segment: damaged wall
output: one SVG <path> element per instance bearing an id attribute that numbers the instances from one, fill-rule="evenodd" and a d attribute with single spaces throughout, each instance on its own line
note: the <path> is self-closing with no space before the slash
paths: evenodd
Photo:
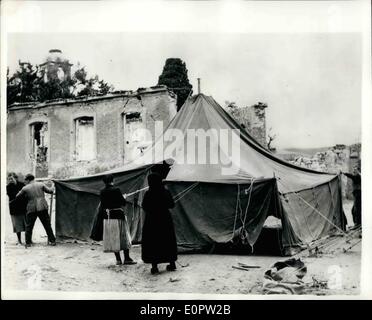
<path id="1" fill-rule="evenodd" d="M 298 166 L 299 166 L 318 171 L 326 172 L 334 174 L 338 174 L 340 171 L 353 173 L 353 169 L 361 163 L 361 144 L 355 144 L 348 146 L 342 144 L 338 144 L 323 151 L 319 151 L 311 155 L 305 153 L 301 154 L 300 153 L 288 155 L 277 155 L 282 158 Z M 342 179 L 343 189 L 342 187 L 343 196 L 349 199 L 353 198 L 352 194 L 353 186 L 351 180 L 346 177 L 343 174 L 341 178 Z"/>
<path id="2" fill-rule="evenodd" d="M 32 147 L 31 129 L 33 124 L 40 122 L 46 123 L 48 130 L 48 148 L 47 155 L 48 169 L 46 175 L 57 177 L 63 177 L 78 176 L 100 172 L 123 164 L 131 160 L 128 150 L 127 145 L 131 144 L 132 149 L 136 149 L 140 143 L 136 141 L 132 142 L 131 138 L 124 135 L 126 126 L 124 122 L 126 115 L 136 112 L 141 114 L 141 127 L 148 128 L 154 136 L 154 121 L 164 121 L 164 128 L 176 113 L 176 97 L 164 87 L 160 86 L 135 92 L 122 93 L 76 100 L 49 102 L 41 104 L 19 104 L 11 106 L 8 110 L 7 118 L 7 170 L 22 173 L 37 173 L 35 169 L 35 162 L 32 158 Z M 82 137 L 92 137 L 94 150 L 91 150 L 90 146 L 81 146 Z M 84 160 L 92 157 L 90 152 L 94 152 L 94 160 Z M 93 120 L 93 130 L 91 128 Z M 39 171 L 38 176 L 42 176 Z"/>
<path id="3" fill-rule="evenodd" d="M 266 126 L 266 118 L 265 109 L 267 108 L 267 104 L 259 103 L 253 106 L 239 107 L 235 107 L 232 109 L 228 110 L 230 114 L 234 119 L 248 131 L 248 133 L 264 147 L 267 148 L 267 142 L 266 135 L 267 137 Z"/>

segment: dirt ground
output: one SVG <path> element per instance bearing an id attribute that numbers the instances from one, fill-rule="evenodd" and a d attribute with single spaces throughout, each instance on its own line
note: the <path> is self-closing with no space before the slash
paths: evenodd
<path id="1" fill-rule="evenodd" d="M 178 269 L 174 272 L 165 272 L 165 265 L 160 265 L 160 274 L 155 276 L 150 274 L 150 266 L 145 264 L 141 260 L 141 249 L 139 245 L 135 245 L 131 251 L 132 256 L 139 264 L 127 266 L 116 266 L 114 255 L 109 253 L 103 253 L 101 245 L 85 242 L 71 240 L 57 243 L 55 247 L 47 246 L 45 233 L 40 222 L 36 223 L 33 239 L 35 243 L 33 247 L 26 249 L 22 246 L 16 245 L 16 237 L 12 230 L 8 212 L 4 218 L 6 226 L 3 261 L 4 278 L 3 287 L 8 290 L 40 290 L 70 292 L 129 292 L 217 294 L 262 294 L 263 273 L 276 261 L 284 261 L 286 257 L 200 254 L 180 254 L 177 264 Z M 347 248 L 351 245 L 346 243 L 344 237 L 338 237 L 336 244 L 316 257 L 305 256 L 301 258 L 307 267 L 307 273 L 303 280 L 307 285 L 308 289 L 305 293 L 319 295 L 348 295 L 359 294 L 360 283 L 361 246 L 360 242 L 348 251 L 343 253 L 343 248 Z M 233 269 L 239 263 L 261 267 L 247 270 Z M 347 201 L 344 205 L 348 220 L 350 219 L 351 202 Z M 314 287 L 314 278 L 318 285 Z M 352 243 L 356 243 L 359 239 L 355 239 Z"/>

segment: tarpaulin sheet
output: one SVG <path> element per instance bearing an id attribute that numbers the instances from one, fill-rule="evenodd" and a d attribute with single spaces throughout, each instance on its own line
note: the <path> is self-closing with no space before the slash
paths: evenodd
<path id="1" fill-rule="evenodd" d="M 274 201 L 277 194 L 275 191 L 275 179 L 270 179 L 257 182 L 253 182 L 252 193 L 248 192 L 251 184 L 231 184 L 199 183 L 189 192 L 178 201 L 177 194 L 190 187 L 193 184 L 189 182 L 171 182 L 166 185 L 174 197 L 176 195 L 176 206 L 172 211 L 175 224 L 178 246 L 184 249 L 191 249 L 198 250 L 211 247 L 215 243 L 225 243 L 230 241 L 239 235 L 244 223 L 244 227 L 248 233 L 248 243 L 253 246 L 259 235 L 267 216 L 274 213 L 275 207 Z"/>
<path id="2" fill-rule="evenodd" d="M 56 235 L 61 236 L 83 239 L 88 239 L 92 225 L 99 203 L 99 196 L 100 190 L 104 188 L 104 184 L 102 181 L 103 174 L 66 180 L 55 180 L 56 190 Z M 145 166 L 137 169 L 130 170 L 119 173 L 114 173 L 115 184 L 123 193 L 129 193 L 147 186 L 147 176 L 152 166 Z M 125 210 L 127 214 L 127 219 L 131 229 L 131 234 L 134 241 L 139 241 L 141 237 L 141 231 L 143 220 L 143 213 L 139 205 L 142 201 L 143 193 L 138 193 L 136 196 L 128 198 Z"/>
<path id="3" fill-rule="evenodd" d="M 288 193 L 281 196 L 284 212 L 290 223 L 296 235 L 302 243 L 309 243 L 328 234 L 332 231 L 345 230 L 346 220 L 343 213 L 339 179 L 337 177 L 329 182 L 314 188 L 308 189 L 294 193 Z M 288 240 L 285 245 L 293 245 Z"/>

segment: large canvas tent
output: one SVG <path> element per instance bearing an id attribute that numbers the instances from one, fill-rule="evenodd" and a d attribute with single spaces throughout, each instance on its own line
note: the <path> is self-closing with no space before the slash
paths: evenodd
<path id="1" fill-rule="evenodd" d="M 188 99 L 161 136 L 144 153 L 139 159 L 123 167 L 96 175 L 56 181 L 56 235 L 85 239 L 89 236 L 96 209 L 99 203 L 99 190 L 103 188 L 102 176 L 108 172 L 114 175 L 116 184 L 124 194 L 136 193 L 128 199 L 127 211 L 134 241 L 141 241 L 141 230 L 144 214 L 140 206 L 143 195 L 147 186 L 147 177 L 150 172 L 156 170 L 171 159 L 171 164 L 164 174 L 167 187 L 175 198 L 176 206 L 172 211 L 175 225 L 178 246 L 181 251 L 198 251 L 209 250 L 215 245 L 240 241 L 253 247 L 261 237 L 267 217 L 273 216 L 280 220 L 281 224 L 275 244 L 282 250 L 311 242 L 338 229 L 344 230 L 346 220 L 343 214 L 340 177 L 295 166 L 280 159 L 264 148 L 244 130 L 237 123 L 212 97 L 199 94 Z M 190 137 L 208 141 L 202 150 L 197 145 L 188 143 Z M 221 138 L 222 131 L 230 138 L 228 146 Z M 191 159 L 195 154 L 206 160 L 202 163 Z M 219 158 L 213 158 L 210 154 L 217 154 Z"/>

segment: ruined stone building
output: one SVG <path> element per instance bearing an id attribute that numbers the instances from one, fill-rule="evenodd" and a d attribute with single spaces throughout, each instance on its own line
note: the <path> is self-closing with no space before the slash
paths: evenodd
<path id="1" fill-rule="evenodd" d="M 47 57 L 45 62 L 39 65 L 40 69 L 43 73 L 45 82 L 56 79 L 63 80 L 67 80 L 71 78 L 71 68 L 73 64 L 70 63 L 68 59 L 67 59 L 62 55 L 62 51 L 58 49 L 51 49 Z"/>
<path id="2" fill-rule="evenodd" d="M 254 138 L 264 147 L 267 148 L 266 116 L 265 111 L 267 105 L 263 103 L 259 103 L 252 106 L 240 107 L 228 108 L 228 111 L 235 120 Z"/>
<path id="3" fill-rule="evenodd" d="M 349 146 L 342 144 L 338 144 L 328 148 L 321 148 L 321 150 L 311 153 L 312 149 L 294 152 L 289 154 L 276 154 L 281 158 L 289 162 L 299 166 L 318 171 L 327 172 L 333 174 L 338 174 L 340 171 L 353 173 L 354 167 L 361 167 L 361 144 L 357 143 Z M 352 181 L 343 175 L 341 176 L 343 188 L 342 187 L 343 196 L 349 199 L 352 199 L 352 192 L 353 188 Z"/>
<path id="4" fill-rule="evenodd" d="M 165 127 L 176 113 L 176 96 L 164 86 L 156 86 L 150 88 L 138 90 L 134 92 L 130 91 L 80 99 L 53 101 L 42 103 L 23 103 L 10 106 L 7 113 L 7 170 L 19 173 L 33 173 L 38 177 L 66 177 L 96 173 L 124 164 L 140 154 L 149 144 L 148 137 L 132 133 L 138 128 L 149 128 L 154 138 L 155 130 L 155 121 L 163 121 Z"/>

